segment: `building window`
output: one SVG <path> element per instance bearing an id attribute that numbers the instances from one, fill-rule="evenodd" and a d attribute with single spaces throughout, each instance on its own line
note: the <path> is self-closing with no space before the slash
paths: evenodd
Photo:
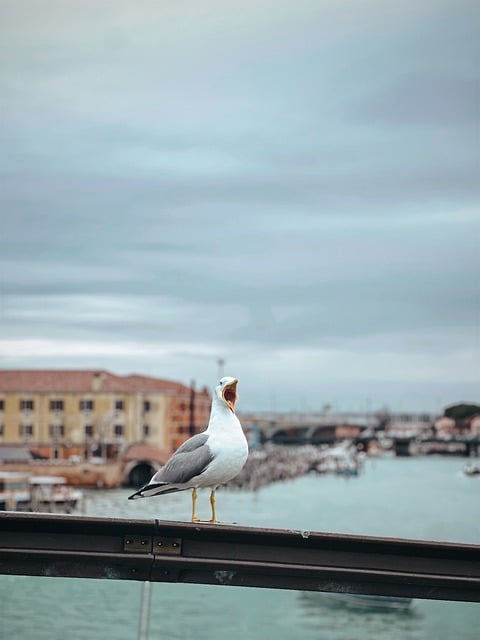
<path id="1" fill-rule="evenodd" d="M 21 424 L 19 430 L 21 438 L 22 437 L 28 437 L 33 435 L 33 425 L 25 425 Z"/>
<path id="2" fill-rule="evenodd" d="M 4 428 L 3 424 L 0 423 L 0 436 L 3 436 L 4 434 Z"/>
<path id="3" fill-rule="evenodd" d="M 0 399 L 0 411 L 3 411 L 4 409 L 4 400 L 2 399 Z"/>
<path id="4" fill-rule="evenodd" d="M 64 425 L 50 425 L 49 429 L 50 435 L 52 438 L 64 436 Z"/>
<path id="5" fill-rule="evenodd" d="M 85 436 L 88 437 L 92 437 L 94 432 L 94 430 L 93 425 L 85 425 L 84 430 Z"/>
<path id="6" fill-rule="evenodd" d="M 119 411 L 123 411 L 124 407 L 124 401 L 122 400 L 115 400 L 115 410 Z"/>
<path id="7" fill-rule="evenodd" d="M 122 436 L 123 434 L 123 425 L 119 424 L 115 424 L 117 425 L 114 425 L 114 434 L 117 436 Z"/>
<path id="8" fill-rule="evenodd" d="M 148 424 L 144 424 L 143 427 L 143 433 L 144 437 L 148 437 L 150 434 L 150 426 Z"/>
<path id="9" fill-rule="evenodd" d="M 144 412 L 149 412 L 151 409 L 151 405 L 150 401 L 146 400 L 143 404 Z"/>
<path id="10" fill-rule="evenodd" d="M 81 411 L 92 411 L 94 407 L 94 405 L 93 400 L 80 400 L 79 407 Z"/>
<path id="11" fill-rule="evenodd" d="M 24 411 L 28 410 L 32 411 L 34 408 L 34 401 L 32 400 L 26 400 L 22 399 L 21 401 L 20 399 L 20 410 Z"/>
<path id="12" fill-rule="evenodd" d="M 63 411 L 64 407 L 64 400 L 60 400 L 56 399 L 58 400 L 50 400 L 50 410 L 53 411 Z"/>

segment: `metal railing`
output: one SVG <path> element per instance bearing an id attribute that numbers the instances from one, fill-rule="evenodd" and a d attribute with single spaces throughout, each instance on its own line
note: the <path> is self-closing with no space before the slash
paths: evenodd
<path id="1" fill-rule="evenodd" d="M 249 528 L 232 525 L 115 519 L 4 512 L 0 514 L 0 574 L 120 579 L 159 582 L 178 582 L 366 594 L 480 602 L 480 545 L 341 535 L 303 531 Z"/>

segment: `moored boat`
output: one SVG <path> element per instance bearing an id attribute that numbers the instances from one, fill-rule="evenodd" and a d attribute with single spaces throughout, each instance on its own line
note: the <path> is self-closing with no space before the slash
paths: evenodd
<path id="1" fill-rule="evenodd" d="M 333 473 L 344 476 L 355 476 L 359 474 L 361 470 L 363 459 L 365 454 L 359 453 L 349 440 L 325 450 L 320 453 L 319 460 L 314 469 L 319 473 Z"/>
<path id="2" fill-rule="evenodd" d="M 465 466 L 463 470 L 464 474 L 469 476 L 480 475 L 480 463 L 476 463 L 470 462 L 465 465 Z"/>
<path id="3" fill-rule="evenodd" d="M 2 471 L 0 474 L 0 510 L 11 510 L 15 511 L 24 508 L 28 508 L 30 501 L 30 492 L 29 479 L 28 475 L 20 472 L 14 472 Z"/>
<path id="4" fill-rule="evenodd" d="M 81 490 L 67 485 L 66 478 L 59 476 L 32 476 L 29 481 L 31 492 L 31 510 L 37 512 L 52 512 L 57 511 L 69 513 L 73 512 L 80 506 L 83 501 L 84 494 Z"/>

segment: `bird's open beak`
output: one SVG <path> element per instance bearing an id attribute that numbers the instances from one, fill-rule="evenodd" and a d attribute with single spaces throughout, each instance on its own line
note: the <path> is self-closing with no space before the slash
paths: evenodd
<path id="1" fill-rule="evenodd" d="M 235 409 L 235 404 L 237 400 L 237 391 L 236 389 L 238 381 L 236 378 L 234 381 L 224 387 L 222 394 L 223 398 L 232 411 L 233 413 Z"/>

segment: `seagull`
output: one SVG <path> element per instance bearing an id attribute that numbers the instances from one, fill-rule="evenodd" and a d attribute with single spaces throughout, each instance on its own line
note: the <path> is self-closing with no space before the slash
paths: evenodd
<path id="1" fill-rule="evenodd" d="M 235 477 L 245 465 L 248 455 L 248 444 L 239 420 L 235 414 L 235 406 L 237 399 L 237 379 L 227 376 L 221 378 L 214 391 L 209 422 L 208 426 L 204 432 L 194 435 L 183 443 L 173 454 L 162 469 L 157 472 L 146 485 L 131 495 L 128 499 L 135 499 L 160 495 L 192 489 L 192 522 L 218 522 L 216 515 L 215 492 L 218 487 Z M 197 488 L 210 487 L 211 520 L 203 521 L 196 515 Z"/>

